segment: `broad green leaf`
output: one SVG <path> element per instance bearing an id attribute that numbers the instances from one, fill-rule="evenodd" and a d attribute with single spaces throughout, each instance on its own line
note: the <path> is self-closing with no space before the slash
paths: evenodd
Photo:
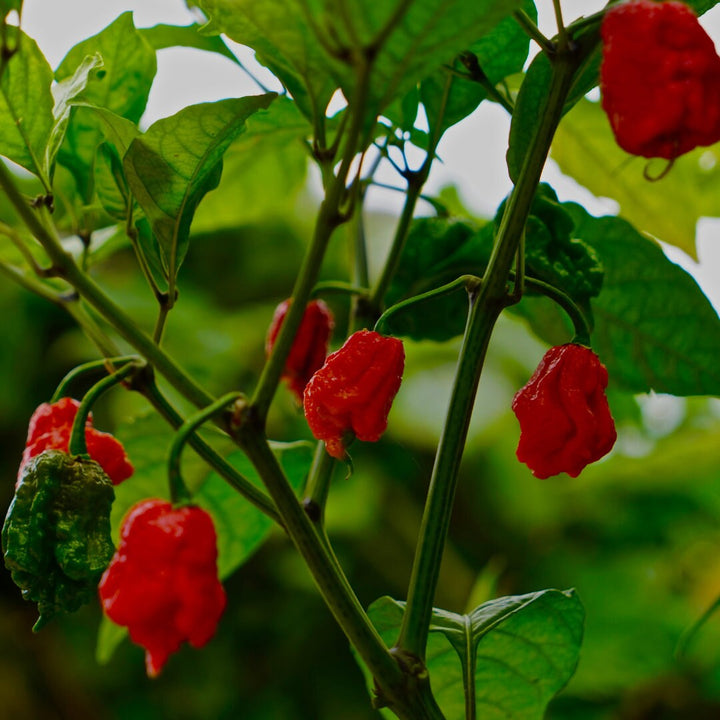
<path id="1" fill-rule="evenodd" d="M 427 652 L 427 665 L 434 694 L 447 720 L 463 720 L 476 717 L 486 720 L 542 720 L 549 702 L 566 684 L 575 671 L 583 636 L 584 610 L 574 591 L 547 590 L 525 595 L 504 597 L 483 604 L 467 615 L 461 615 L 433 608 Z M 406 604 L 384 597 L 373 603 L 368 610 L 371 619 L 386 643 L 395 644 Z"/>
<path id="2" fill-rule="evenodd" d="M 430 127 L 442 132 L 474 111 L 481 101 L 488 97 L 487 92 L 479 83 L 451 74 L 446 70 L 439 70 L 420 83 L 420 94 Z M 492 85 L 496 85 L 509 75 L 520 72 L 528 55 L 529 39 L 516 21 L 511 17 L 507 17 L 492 30 L 467 48 L 477 59 L 479 67 Z M 537 13 L 533 0 L 525 0 L 523 8 L 531 18 L 536 19 Z M 455 67 L 459 72 L 468 73 L 456 60 Z M 451 86 L 446 91 L 446 85 L 449 81 Z"/>
<path id="3" fill-rule="evenodd" d="M 315 35 L 313 24 L 306 15 L 301 0 L 197 0 L 196 4 L 208 15 L 209 21 L 203 31 L 213 34 L 223 33 L 233 40 L 256 50 L 257 59 L 271 70 L 289 91 L 306 117 L 311 118 L 324 116 L 327 106 L 337 86 L 331 71 L 333 60 L 325 51 Z"/>
<path id="4" fill-rule="evenodd" d="M 614 217 L 591 217 L 579 205 L 565 204 L 576 219 L 575 234 L 597 251 L 606 272 L 601 294 L 591 301 L 595 318 L 593 346 L 607 367 L 613 384 L 634 393 L 652 390 L 681 396 L 696 395 L 720 395 L 720 318 L 691 275 L 668 259 L 658 245 L 642 235 L 625 220 Z"/>
<path id="5" fill-rule="evenodd" d="M 105 108 L 137 124 L 145 108 L 157 67 L 155 52 L 135 28 L 131 12 L 125 12 L 98 34 L 79 43 L 70 50 L 56 71 L 56 80 L 61 81 L 73 75 L 86 57 L 97 53 L 103 58 L 103 71 L 95 75 L 78 98 L 88 104 Z M 73 111 L 64 143 L 60 149 L 59 161 L 71 170 L 76 180 L 78 190 L 86 203 L 92 200 L 92 171 L 96 149 L 103 140 L 103 134 L 98 117 L 79 106 Z"/>
<path id="6" fill-rule="evenodd" d="M 476 226 L 457 220 L 444 218 L 419 218 L 412 223 L 398 269 L 386 297 L 387 307 L 442 286 L 466 274 L 483 275 L 492 247 L 492 223 L 479 230 Z M 385 332 L 418 340 L 427 339 L 443 341 L 463 333 L 468 309 L 467 293 L 462 286 L 449 294 L 433 297 L 392 314 L 384 326 Z"/>
<path id="7" fill-rule="evenodd" d="M 198 23 L 185 26 L 179 26 L 164 24 L 159 24 L 152 27 L 139 29 L 139 33 L 143 36 L 153 49 L 158 50 L 174 47 L 184 47 L 193 48 L 222 55 L 237 64 L 241 63 L 219 36 L 212 36 L 198 32 L 201 27 Z"/>
<path id="8" fill-rule="evenodd" d="M 256 509 L 207 466 L 191 448 L 185 448 L 182 458 L 183 477 L 193 493 L 197 503 L 212 515 L 218 538 L 218 569 L 221 579 L 228 576 L 250 557 L 268 535 L 272 527 L 272 521 Z M 173 431 L 157 415 L 148 415 L 119 428 L 116 434 L 123 444 L 135 467 L 135 475 L 115 488 L 116 496 L 111 515 L 113 537 L 116 545 L 122 520 L 134 503 L 152 497 L 168 499 L 167 461 L 169 449 L 173 439 Z M 302 487 L 312 461 L 313 447 L 310 443 L 277 444 L 273 448 L 293 488 L 298 492 Z M 257 485 L 262 483 L 244 455 L 218 433 L 207 431 L 206 436 L 216 447 L 222 445 L 227 451 L 224 456 L 236 469 Z M 96 656 L 106 663 L 127 633 L 105 618 L 98 639 Z"/>
<path id="9" fill-rule="evenodd" d="M 0 19 L 6 17 L 10 12 L 14 10 L 19 13 L 21 12 L 22 4 L 23 0 L 0 0 Z"/>
<path id="10" fill-rule="evenodd" d="M 716 191 L 720 177 L 720 145 L 697 149 L 676 159 L 670 169 L 660 180 L 649 181 L 645 175 L 659 175 L 666 168 L 667 162 L 631 156 L 618 147 L 608 121 L 599 103 L 582 100 L 564 119 L 559 128 L 551 151 L 552 157 L 564 173 L 572 177 L 598 197 L 610 197 L 620 204 L 620 214 L 638 228 L 651 234 L 663 241 L 680 248 L 692 257 L 696 257 L 695 237 L 697 220 L 703 216 L 720 217 L 720 197 Z"/>
<path id="11" fill-rule="evenodd" d="M 73 103 L 77 97 L 83 93 L 92 75 L 102 71 L 104 63 L 102 58 L 98 53 L 85 58 L 72 76 L 66 78 L 53 86 L 52 91 L 55 102 L 53 110 L 54 123 L 46 156 L 46 167 L 51 175 L 56 155 L 65 136 Z"/>
<path id="12" fill-rule="evenodd" d="M 171 278 L 175 275 L 186 253 L 190 227 L 195 210 L 205 194 L 217 186 L 222 170 L 222 157 L 234 139 L 244 130 L 247 118 L 259 109 L 266 108 L 277 95 L 270 93 L 264 95 L 225 100 L 186 107 L 171 117 L 162 119 L 153 124 L 144 135 L 133 140 L 124 158 L 124 167 L 130 188 L 148 220 L 161 248 L 168 273 Z"/>
<path id="13" fill-rule="evenodd" d="M 218 188 L 206 197 L 198 209 L 193 224 L 193 233 L 213 232 L 226 228 L 234 228 L 275 216 L 290 217 L 294 212 L 297 195 L 305 180 L 309 154 L 302 142 L 310 129 L 307 120 L 299 111 L 296 104 L 286 97 L 279 97 L 266 109 L 260 110 L 248 118 L 246 129 L 229 147 L 223 159 L 224 171 Z"/>
<path id="14" fill-rule="evenodd" d="M 21 166 L 41 179 L 46 189 L 51 188 L 46 166 L 46 153 L 53 124 L 52 70 L 35 41 L 16 28 L 7 27 L 6 31 L 11 42 L 17 43 L 17 50 L 8 61 L 0 79 L 0 154 Z"/>

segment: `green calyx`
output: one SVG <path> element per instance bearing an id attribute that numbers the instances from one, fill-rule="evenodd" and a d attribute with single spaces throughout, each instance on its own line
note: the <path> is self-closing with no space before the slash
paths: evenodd
<path id="1" fill-rule="evenodd" d="M 110 511 L 114 495 L 112 483 L 98 463 L 85 457 L 73 457 L 57 450 L 47 450 L 25 465 L 2 529 L 2 542 L 5 564 L 25 599 L 37 603 L 40 615 L 33 629 L 37 631 L 60 611 L 73 612 L 95 595 L 98 582 L 114 553 L 110 532 Z"/>

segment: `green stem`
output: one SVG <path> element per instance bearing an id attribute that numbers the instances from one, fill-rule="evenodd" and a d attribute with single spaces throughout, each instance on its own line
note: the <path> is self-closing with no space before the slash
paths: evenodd
<path id="1" fill-rule="evenodd" d="M 168 479 L 171 499 L 174 506 L 192 503 L 192 494 L 187 487 L 181 475 L 181 457 L 183 448 L 198 428 L 208 420 L 226 410 L 230 404 L 242 396 L 242 393 L 236 391 L 224 395 L 186 420 L 177 431 L 169 451 L 168 470 Z"/>
<path id="2" fill-rule="evenodd" d="M 359 295 L 361 296 L 367 294 L 367 288 L 340 281 L 324 281 L 316 284 L 313 288 L 311 293 L 311 297 L 315 297 L 327 294 L 343 294 L 353 296 Z"/>
<path id="3" fill-rule="evenodd" d="M 429 692 L 429 685 L 415 692 L 408 692 L 408 679 L 373 626 L 344 574 L 295 495 L 277 460 L 264 437 L 247 422 L 241 421 L 237 434 L 240 443 L 262 478 L 284 521 L 287 532 L 307 565 L 321 594 L 336 620 L 375 678 L 383 698 L 402 720 L 439 720 L 443 717 Z"/>
<path id="4" fill-rule="evenodd" d="M 535 41 L 546 54 L 554 54 L 555 48 L 551 40 L 543 35 L 536 24 L 524 10 L 518 10 L 513 13 L 513 16 L 523 30 L 531 39 Z"/>
<path id="5" fill-rule="evenodd" d="M 188 437 L 188 442 L 200 457 L 204 459 L 213 470 L 255 507 L 282 527 L 283 523 L 273 503 L 267 495 L 241 474 L 226 460 L 197 434 L 193 433 Z M 153 376 L 152 369 L 148 366 L 144 371 L 133 378 L 132 389 L 143 395 L 167 423 L 177 430 L 186 421 L 167 400 L 158 388 Z"/>
<path id="6" fill-rule="evenodd" d="M 501 311 L 508 304 L 507 283 L 556 127 L 559 122 L 578 60 L 568 51 L 553 56 L 554 72 L 548 96 L 531 144 L 523 163 L 517 183 L 512 192 L 500 225 L 490 260 L 477 294 L 471 294 L 471 309 L 461 350 L 445 426 L 439 443 L 422 521 L 409 587 L 407 604 L 397 645 L 399 650 L 424 659 L 431 613 L 445 541 L 447 536 L 457 483 L 457 477 L 477 388 L 492 330 Z"/>
<path id="7" fill-rule="evenodd" d="M 80 365 L 74 368 L 63 377 L 50 400 L 50 403 L 55 403 L 61 398 L 68 395 L 68 387 L 79 378 L 89 374 L 94 373 L 98 370 L 103 369 L 107 372 L 113 373 L 112 364 L 127 363 L 140 360 L 137 356 L 119 356 L 117 357 L 107 357 L 100 360 L 91 361 Z"/>
<path id="8" fill-rule="evenodd" d="M 317 528 L 324 528 L 324 516 L 332 475 L 335 465 L 335 459 L 325 451 L 325 444 L 320 440 L 317 444 L 311 468 L 309 474 L 303 504 L 306 512 Z"/>
<path id="9" fill-rule="evenodd" d="M 70 455 L 87 455 L 87 449 L 85 435 L 85 430 L 88 417 L 93 406 L 100 396 L 129 376 L 133 372 L 137 371 L 139 367 L 136 362 L 129 362 L 117 371 L 93 385 L 83 398 L 74 420 L 72 427 L 68 450 Z"/>

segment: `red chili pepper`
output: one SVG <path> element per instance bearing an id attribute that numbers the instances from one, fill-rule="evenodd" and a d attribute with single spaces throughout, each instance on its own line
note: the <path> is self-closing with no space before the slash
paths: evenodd
<path id="1" fill-rule="evenodd" d="M 720 61 L 713 42 L 699 23 L 692 9 L 680 2 L 654 2 L 650 0 L 632 0 L 609 7 L 605 15 L 601 28 L 603 56 L 600 74 L 602 104 L 619 145 L 629 153 L 640 156 L 672 159 L 697 147 L 710 145 L 720 140 Z"/>
<path id="2" fill-rule="evenodd" d="M 332 456 L 342 460 L 348 440 L 354 435 L 362 441 L 373 442 L 378 440 L 386 429 L 388 415 L 401 383 L 404 366 L 404 350 L 401 340 L 383 336 L 374 331 L 362 330 L 351 335 L 343 346 L 328 357 L 324 365 L 315 373 L 305 389 L 304 398 L 305 415 L 313 435 L 318 439 L 325 441 L 327 452 Z"/>
<path id="3" fill-rule="evenodd" d="M 328 345 L 334 324 L 333 316 L 327 305 L 321 300 L 315 300 L 308 304 L 285 365 L 282 377 L 288 384 L 300 403 L 302 403 L 304 389 L 311 377 L 323 364 L 327 355 Z M 288 299 L 277 306 L 269 328 L 266 343 L 266 353 L 269 357 L 292 300 Z"/>
<path id="4" fill-rule="evenodd" d="M 213 522 L 208 513 L 196 506 L 185 506 L 174 509 L 170 503 L 159 499 L 148 499 L 133 506 L 123 521 L 119 546 L 99 585 L 100 600 L 107 616 L 118 625 L 127 626 L 132 641 L 145 648 L 147 675 L 155 678 L 161 671 L 171 654 L 177 651 L 185 640 L 196 649 L 204 646 L 213 636 L 226 604 L 226 595 L 217 575 L 217 541 Z"/>
<path id="5" fill-rule="evenodd" d="M 517 454 L 519 461 L 526 463 L 536 477 L 545 478 L 564 472 L 575 477 L 590 463 L 601 458 L 611 450 L 616 439 L 616 431 L 605 394 L 608 378 L 607 370 L 593 351 L 578 344 L 567 344 L 549 349 L 530 380 L 514 397 L 512 407 L 520 423 L 521 433 Z"/>
<path id="6" fill-rule="evenodd" d="M 50 449 L 68 452 L 72 425 L 80 405 L 77 400 L 65 397 L 53 404 L 45 403 L 40 405 L 30 419 L 26 444 L 18 473 L 19 480 L 23 469 L 30 459 Z M 85 434 L 88 453 L 92 459 L 99 463 L 114 485 L 118 484 L 131 476 L 134 470 L 121 443 L 110 434 L 96 430 L 92 425 L 92 417 L 88 416 Z"/>

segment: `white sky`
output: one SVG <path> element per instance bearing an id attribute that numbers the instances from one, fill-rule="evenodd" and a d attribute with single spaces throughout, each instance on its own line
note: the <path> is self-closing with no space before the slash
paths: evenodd
<path id="1" fill-rule="evenodd" d="M 484 103 L 480 110 L 448 132 L 439 149 L 442 164 L 436 163 L 427 186 L 430 192 L 450 183 L 458 186 L 467 205 L 479 214 L 491 215 L 510 189 L 505 163 L 509 122 L 506 113 L 496 105 Z M 123 11 L 132 10 L 136 26 L 141 27 L 164 23 L 184 25 L 196 19 L 181 0 L 24 0 L 23 29 L 36 40 L 52 66 L 56 67 L 69 49 L 77 42 L 96 33 L 110 23 Z M 257 93 L 258 89 L 234 63 L 213 54 L 178 48 L 159 52 L 157 78 L 150 97 L 146 118 L 148 123 L 159 117 L 170 115 L 189 104 Z M 698 230 L 698 265 L 680 251 L 670 248 L 667 252 L 671 259 L 691 271 L 716 307 L 720 309 L 720 219 L 703 219 Z M 596 199 L 571 180 L 562 176 L 550 161 L 543 176 L 556 190 L 562 201 L 578 201 L 594 213 L 614 213 L 613 204 Z M 564 0 L 563 7 L 566 22 L 601 9 L 605 3 L 601 0 Z M 548 35 L 554 34 L 554 19 L 551 0 L 537 0 L 540 28 Z M 720 7 L 703 16 L 702 24 L 720 47 Z M 252 53 L 241 53 L 242 60 L 252 64 Z M 380 203 L 393 205 L 393 198 L 378 198 Z"/>

